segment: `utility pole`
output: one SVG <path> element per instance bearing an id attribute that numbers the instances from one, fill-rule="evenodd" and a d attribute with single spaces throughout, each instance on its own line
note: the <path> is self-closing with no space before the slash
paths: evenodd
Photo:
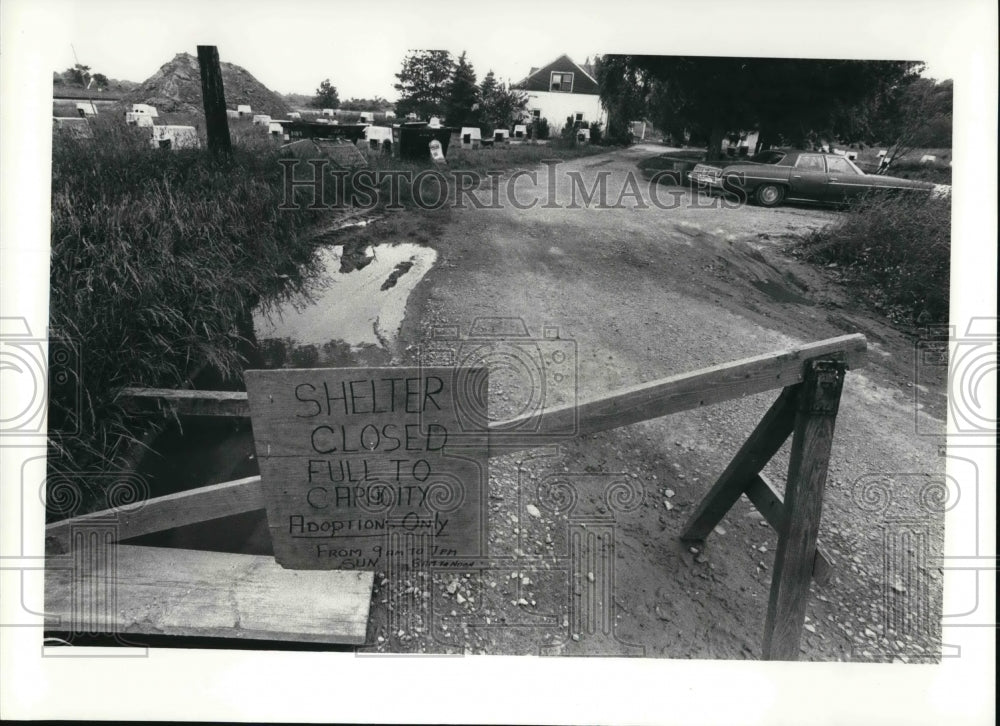
<path id="1" fill-rule="evenodd" d="M 209 151 L 216 157 L 230 157 L 232 152 L 219 54 L 216 46 L 204 46 L 198 45 L 197 49 L 200 71 Z"/>

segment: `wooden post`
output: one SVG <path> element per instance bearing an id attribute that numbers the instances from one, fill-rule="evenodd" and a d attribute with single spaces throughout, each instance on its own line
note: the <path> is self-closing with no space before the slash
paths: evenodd
<path id="1" fill-rule="evenodd" d="M 218 51 L 216 46 L 198 46 L 197 48 L 201 79 L 209 151 L 215 156 L 231 157 L 231 143 L 222 76 Z"/>
<path id="2" fill-rule="evenodd" d="M 812 361 L 809 365 L 804 383 L 800 385 L 784 504 L 785 511 L 780 526 L 764 635 L 763 656 L 765 660 L 797 660 L 816 553 L 817 539 L 822 510 L 823 495 L 835 423 L 845 371 L 844 364 L 830 361 Z"/>

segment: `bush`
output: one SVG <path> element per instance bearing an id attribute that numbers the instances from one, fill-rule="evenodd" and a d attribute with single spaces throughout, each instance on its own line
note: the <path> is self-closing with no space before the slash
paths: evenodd
<path id="1" fill-rule="evenodd" d="M 811 261 L 839 267 L 844 280 L 872 305 L 897 323 L 942 323 L 948 320 L 951 209 L 949 198 L 914 195 L 897 196 L 875 195 L 858 202 L 841 222 L 814 233 L 801 243 L 798 253 Z"/>
<path id="2" fill-rule="evenodd" d="M 301 229 L 314 221 L 314 211 L 279 211 L 283 189 L 277 149 L 264 134 L 235 133 L 233 160 L 216 163 L 205 149 L 167 151 L 150 147 L 148 132 L 108 118 L 93 121 L 94 139 L 77 139 L 59 133 L 53 137 L 50 325 L 77 348 L 83 405 L 79 410 L 73 398 L 54 391 L 50 401 L 50 428 L 79 431 L 79 436 L 50 439 L 55 470 L 104 470 L 136 439 L 140 423 L 128 417 L 114 398 L 121 386 L 177 387 L 206 366 L 225 378 L 241 371 L 242 360 L 239 348 L 249 334 L 252 311 L 300 288 L 313 263 L 312 245 L 299 238 Z"/>
<path id="3" fill-rule="evenodd" d="M 539 140 L 548 140 L 550 133 L 549 122 L 545 117 L 532 120 L 532 138 Z"/>
<path id="4" fill-rule="evenodd" d="M 590 142 L 594 144 L 600 144 L 602 141 L 602 125 L 598 122 L 592 122 L 589 127 L 590 133 Z"/>
<path id="5" fill-rule="evenodd" d="M 923 163 L 913 159 L 897 160 L 892 163 L 887 173 L 892 176 L 949 185 L 952 183 L 952 168 L 945 163 L 937 162 Z"/>

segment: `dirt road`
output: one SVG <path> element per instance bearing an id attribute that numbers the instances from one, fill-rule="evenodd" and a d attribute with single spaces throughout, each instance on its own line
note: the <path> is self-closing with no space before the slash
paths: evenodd
<path id="1" fill-rule="evenodd" d="M 402 357 L 409 357 L 435 325 L 456 324 L 465 335 L 476 317 L 520 318 L 535 339 L 556 325 L 560 339 L 574 341 L 576 352 L 576 396 L 581 399 L 629 385 L 845 333 L 862 332 L 869 340 L 869 365 L 848 374 L 835 437 L 820 540 L 837 567 L 831 584 L 814 588 L 802 646 L 804 660 L 920 660 L 938 651 L 942 574 L 925 559 L 941 548 L 943 521 L 939 504 L 945 464 L 936 447 L 943 439 L 941 371 L 920 371 L 921 390 L 914 395 L 914 343 L 876 316 L 857 309 L 825 275 L 781 253 L 786 241 L 836 220 L 838 212 L 806 208 L 713 207 L 675 187 L 673 209 L 642 208 L 632 196 L 616 208 L 546 208 L 443 211 L 389 227 L 387 234 L 414 237 L 437 249 L 438 262 L 411 296 L 400 340 Z M 408 586 L 408 594 L 432 602 L 436 620 L 409 629 L 390 624 L 388 606 L 400 593 L 376 592 L 372 637 L 376 650 L 493 653 L 637 654 L 672 657 L 759 658 L 776 536 L 744 499 L 701 548 L 691 549 L 677 538 L 683 522 L 774 399 L 765 394 L 561 443 L 558 448 L 491 461 L 491 555 L 510 557 L 507 568 Z M 561 471 L 576 490 L 577 505 L 595 516 L 609 516 L 601 488 L 617 477 L 634 485 L 629 505 L 614 511 L 613 557 L 588 565 L 573 561 L 566 517 L 534 504 L 540 480 Z M 603 171 L 613 201 L 628 184 L 640 158 L 663 150 L 638 147 L 569 162 L 560 169 L 556 192 L 568 202 L 573 171 L 589 184 Z M 899 535 L 907 542 L 909 570 L 885 572 L 886 542 Z M 783 487 L 788 444 L 765 471 Z M 613 595 L 595 600 L 588 594 L 602 577 L 612 584 Z M 902 518 L 920 531 L 907 539 L 888 523 Z M 543 181 L 536 192 L 519 184 L 519 202 L 550 193 Z M 568 566 L 532 559 L 533 555 L 553 555 Z"/>

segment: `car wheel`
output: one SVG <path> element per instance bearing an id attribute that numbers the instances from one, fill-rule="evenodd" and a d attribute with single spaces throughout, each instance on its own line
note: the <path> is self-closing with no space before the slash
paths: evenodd
<path id="1" fill-rule="evenodd" d="M 755 198 L 758 204 L 765 207 L 774 207 L 778 205 L 783 201 L 785 194 L 784 187 L 776 184 L 765 184 L 757 187 L 755 194 Z"/>

